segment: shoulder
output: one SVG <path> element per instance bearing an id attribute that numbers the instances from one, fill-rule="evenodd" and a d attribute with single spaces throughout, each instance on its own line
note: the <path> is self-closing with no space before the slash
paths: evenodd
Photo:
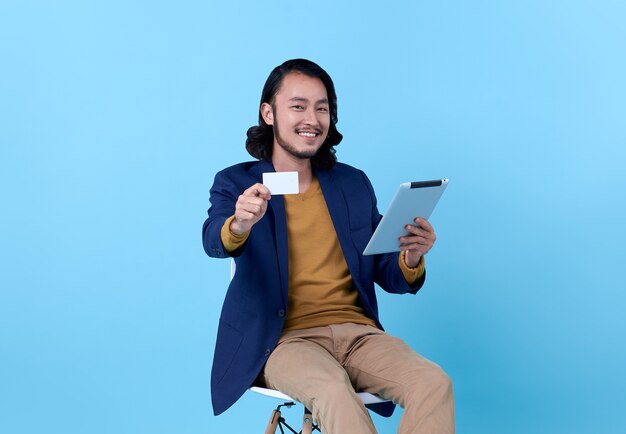
<path id="1" fill-rule="evenodd" d="M 233 175 L 250 173 L 250 171 L 255 169 L 259 163 L 259 161 L 248 161 L 244 162 L 241 162 L 225 168 L 217 172 L 216 176 L 231 176 Z"/>
<path id="2" fill-rule="evenodd" d="M 212 191 L 227 191 L 234 195 L 238 195 L 247 188 L 260 181 L 260 176 L 259 161 L 249 161 L 240 163 L 224 168 L 215 174 Z"/>
<path id="3" fill-rule="evenodd" d="M 225 168 L 216 173 L 215 178 L 215 182 L 222 180 L 236 184 L 240 182 L 249 183 L 256 183 L 260 178 L 260 172 L 259 165 L 262 163 L 259 161 L 248 161 L 240 163 Z"/>
<path id="4" fill-rule="evenodd" d="M 343 163 L 337 162 L 335 166 L 331 171 L 333 177 L 337 179 L 367 179 L 365 173 L 361 170 L 353 166 Z"/>
<path id="5" fill-rule="evenodd" d="M 348 188 L 364 188 L 371 189 L 371 183 L 364 171 L 348 164 L 338 162 L 335 167 L 331 170 L 333 179 Z"/>
<path id="6" fill-rule="evenodd" d="M 326 179 L 325 183 L 328 188 L 335 188 L 343 191 L 343 196 L 351 202 L 359 203 L 370 202 L 376 202 L 375 194 L 371 182 L 363 171 L 355 167 L 342 163 L 337 163 L 332 169 L 322 174 L 318 173 L 319 180 Z"/>

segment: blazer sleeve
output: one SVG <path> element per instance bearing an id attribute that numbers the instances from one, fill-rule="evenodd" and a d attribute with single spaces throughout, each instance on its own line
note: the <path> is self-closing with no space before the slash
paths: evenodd
<path id="1" fill-rule="evenodd" d="M 233 257 L 239 256 L 245 249 L 247 242 L 234 251 L 228 252 L 223 244 L 221 237 L 221 231 L 224 224 L 227 219 L 234 215 L 236 202 L 238 197 L 241 193 L 235 180 L 224 170 L 216 174 L 213 185 L 210 190 L 210 207 L 208 210 L 208 217 L 203 224 L 202 233 L 203 246 L 205 251 L 209 256 L 218 258 Z"/>
<path id="2" fill-rule="evenodd" d="M 426 272 L 424 271 L 420 277 L 410 285 L 406 280 L 399 266 L 399 252 L 374 255 L 374 281 L 384 290 L 391 293 L 410 293 L 415 294 L 421 288 L 425 281 Z M 372 231 L 374 231 L 382 219 L 377 207 L 377 200 L 371 183 L 363 172 L 364 179 L 372 199 Z"/>

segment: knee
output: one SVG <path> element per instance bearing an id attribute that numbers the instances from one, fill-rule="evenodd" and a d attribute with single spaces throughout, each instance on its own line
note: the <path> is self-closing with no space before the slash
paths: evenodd
<path id="1" fill-rule="evenodd" d="M 422 371 L 418 381 L 411 385 L 409 394 L 412 395 L 420 401 L 424 399 L 430 400 L 431 399 L 439 400 L 446 399 L 452 395 L 452 381 L 445 371 L 444 371 L 438 366 L 435 365 Z"/>
<path id="2" fill-rule="evenodd" d="M 432 399 L 441 400 L 447 400 L 452 394 L 452 381 L 444 370 L 437 366 L 430 371 L 426 385 L 426 390 L 428 394 Z"/>
<path id="3" fill-rule="evenodd" d="M 441 392 L 442 393 L 447 395 L 452 393 L 452 381 L 448 374 L 440 368 L 438 367 L 432 375 L 433 379 L 432 381 L 433 385 L 433 389 Z"/>

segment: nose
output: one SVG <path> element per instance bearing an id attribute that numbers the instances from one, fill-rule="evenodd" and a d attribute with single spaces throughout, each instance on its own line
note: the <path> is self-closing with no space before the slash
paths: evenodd
<path id="1" fill-rule="evenodd" d="M 318 125 L 317 111 L 315 109 L 311 108 L 306 110 L 305 114 L 304 123 L 308 125 Z"/>

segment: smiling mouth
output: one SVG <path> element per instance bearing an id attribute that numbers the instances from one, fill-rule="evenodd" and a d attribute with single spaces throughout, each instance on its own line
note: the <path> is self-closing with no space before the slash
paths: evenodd
<path id="1" fill-rule="evenodd" d="M 297 131 L 297 134 L 303 137 L 313 138 L 319 136 L 320 134 L 320 132 L 314 131 Z"/>

